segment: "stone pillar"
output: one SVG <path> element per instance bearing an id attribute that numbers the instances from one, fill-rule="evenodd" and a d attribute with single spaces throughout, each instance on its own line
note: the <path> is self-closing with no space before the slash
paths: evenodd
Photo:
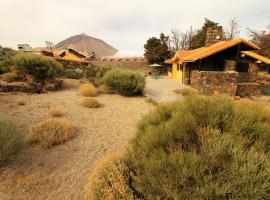
<path id="1" fill-rule="evenodd" d="M 225 60 L 225 71 L 236 71 L 236 62 L 232 60 Z"/>

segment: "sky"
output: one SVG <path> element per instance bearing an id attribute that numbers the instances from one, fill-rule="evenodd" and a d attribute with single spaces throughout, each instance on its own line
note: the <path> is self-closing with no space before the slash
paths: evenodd
<path id="1" fill-rule="evenodd" d="M 117 49 L 123 54 L 142 55 L 144 51 L 143 46 L 148 38 L 154 36 L 158 37 L 161 32 L 169 33 L 172 28 L 176 28 L 184 31 L 192 25 L 195 28 L 200 28 L 204 22 L 204 17 L 216 22 L 226 28 L 229 20 L 235 17 L 241 26 L 241 36 L 247 37 L 246 27 L 259 30 L 264 30 L 270 22 L 270 0 L 162 0 L 79 0 L 0 0 L 0 45 L 17 48 L 17 44 L 24 43 L 30 44 L 33 47 L 45 46 L 45 41 L 51 41 L 57 43 L 73 35 L 77 35 L 83 33 L 103 40 Z"/>

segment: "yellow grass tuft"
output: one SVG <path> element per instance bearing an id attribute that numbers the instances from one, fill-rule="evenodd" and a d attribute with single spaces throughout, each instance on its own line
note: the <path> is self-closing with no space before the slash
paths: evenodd
<path id="1" fill-rule="evenodd" d="M 50 111 L 50 115 L 53 117 L 62 117 L 64 114 L 63 110 L 60 108 L 56 107 L 54 108 Z"/>
<path id="2" fill-rule="evenodd" d="M 80 85 L 79 92 L 81 96 L 89 97 L 92 97 L 97 96 L 97 90 L 95 86 L 90 83 L 85 83 L 87 84 L 83 84 L 81 87 Z"/>
<path id="3" fill-rule="evenodd" d="M 103 94 L 113 94 L 114 93 L 108 86 L 104 85 L 100 85 L 97 90 L 98 90 L 98 93 Z"/>
<path id="4" fill-rule="evenodd" d="M 122 199 L 135 200 L 132 191 L 128 185 L 128 172 L 127 168 L 124 164 L 121 159 L 121 153 L 114 153 L 107 156 L 100 161 L 94 169 L 91 174 L 88 182 L 85 188 L 85 200 L 115 200 Z"/>
<path id="5" fill-rule="evenodd" d="M 33 143 L 40 145 L 45 148 L 49 148 L 53 146 L 54 145 L 61 144 L 66 141 L 76 136 L 76 130 L 72 122 L 68 120 L 62 119 L 51 119 L 49 120 L 43 121 L 34 125 L 30 127 L 28 132 L 27 137 L 28 142 Z"/>
<path id="6" fill-rule="evenodd" d="M 176 90 L 175 89 L 175 93 L 179 94 L 183 96 L 190 96 L 199 94 L 200 93 L 196 90 L 192 88 L 184 88 Z"/>
<path id="7" fill-rule="evenodd" d="M 99 102 L 95 99 L 90 97 L 85 97 L 87 98 L 83 98 L 80 102 L 80 105 L 88 108 L 96 108 L 100 107 L 100 106 Z"/>

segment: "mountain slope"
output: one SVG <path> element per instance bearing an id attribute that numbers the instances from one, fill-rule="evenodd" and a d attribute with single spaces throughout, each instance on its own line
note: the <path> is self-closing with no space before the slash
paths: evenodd
<path id="1" fill-rule="evenodd" d="M 61 50 L 65 49 L 69 47 L 81 52 L 87 55 L 89 55 L 94 51 L 97 57 L 110 56 L 112 56 L 116 54 L 118 50 L 113 47 L 102 40 L 92 37 L 89 36 L 85 34 L 79 34 L 81 35 L 76 35 L 68 38 L 62 41 L 55 45 L 55 48 L 59 50 Z"/>

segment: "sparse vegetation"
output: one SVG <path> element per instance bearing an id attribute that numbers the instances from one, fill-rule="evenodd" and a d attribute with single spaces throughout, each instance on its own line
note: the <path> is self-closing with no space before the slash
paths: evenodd
<path id="1" fill-rule="evenodd" d="M 127 186 L 129 181 L 129 175 L 126 173 L 129 173 L 123 162 L 120 159 L 121 155 L 116 153 L 106 157 L 101 161 L 98 164 L 94 169 L 90 177 L 89 176 L 89 181 L 85 189 L 85 200 L 116 200 L 118 199 L 135 200 L 132 190 Z"/>
<path id="2" fill-rule="evenodd" d="M 43 147 L 44 148 L 49 148 L 53 146 L 54 145 L 61 144 L 66 141 L 76 136 L 76 130 L 72 122 L 68 120 L 62 119 L 51 119 L 49 120 L 43 121 L 32 126 L 30 128 L 27 135 L 27 141 L 32 144 L 37 144 Z"/>
<path id="3" fill-rule="evenodd" d="M 223 95 L 208 97 L 197 95 L 193 96 L 186 96 L 183 101 L 161 106 L 155 111 L 143 118 L 139 123 L 136 137 L 132 140 L 123 160 L 119 159 L 119 163 L 123 164 L 124 171 L 119 171 L 118 177 L 125 177 L 127 190 L 138 199 L 254 199 L 268 199 L 270 195 L 268 191 L 270 184 L 270 161 L 269 156 L 270 148 L 270 112 L 263 107 L 247 104 L 235 104 L 231 98 Z M 98 199 L 107 193 L 102 192 L 113 191 L 118 191 L 119 187 L 111 187 L 119 181 L 111 179 L 110 184 L 101 184 L 97 181 L 92 188 L 93 199 Z M 121 196 L 114 196 L 110 199 L 126 199 Z M 110 173 L 115 173 L 112 168 Z M 105 180 L 103 176 L 99 180 Z"/>
<path id="4" fill-rule="evenodd" d="M 114 67 L 110 66 L 112 65 L 106 64 L 89 64 L 87 68 L 85 74 L 86 72 L 85 77 L 89 78 L 87 77 L 91 77 L 102 78 L 105 74 L 105 73 L 113 69 Z"/>
<path id="5" fill-rule="evenodd" d="M 88 108 L 96 108 L 100 107 L 100 106 L 99 102 L 95 99 L 90 97 L 86 97 L 84 98 L 80 101 L 80 105 Z"/>
<path id="6" fill-rule="evenodd" d="M 62 117 L 64 114 L 63 110 L 60 108 L 56 107 L 52 109 L 51 108 L 50 115 L 53 117 Z"/>
<path id="7" fill-rule="evenodd" d="M 79 79 L 83 78 L 84 73 L 83 72 L 82 70 L 78 69 L 73 70 L 67 69 L 65 70 L 63 70 L 62 75 L 68 77 L 66 78 L 75 79 Z"/>
<path id="8" fill-rule="evenodd" d="M 17 53 L 16 51 L 10 48 L 8 48 L 0 46 L 0 74 L 2 73 L 6 73 L 10 71 L 10 68 L 14 65 L 14 61 L 13 58 Z"/>
<path id="9" fill-rule="evenodd" d="M 131 147 L 128 151 L 125 157 L 125 161 L 129 169 L 136 174 L 134 180 L 134 189 L 146 199 L 154 199 L 158 198 L 171 199 L 207 199 L 211 198 L 216 199 L 265 199 L 269 198 L 268 189 L 270 185 L 270 179 L 269 172 L 270 161 L 268 156 L 270 140 L 270 111 L 262 112 L 262 107 L 233 104 L 235 103 L 228 97 L 220 96 L 211 97 L 193 96 L 187 98 L 182 102 L 159 107 L 158 110 L 143 118 L 143 120 L 139 123 L 137 136 L 131 143 Z"/>
<path id="10" fill-rule="evenodd" d="M 135 72 L 127 70 L 113 69 L 105 74 L 104 79 L 104 84 L 113 90 L 123 95 L 128 96 L 137 95 L 141 95 L 145 86 L 145 80 L 142 74 Z"/>
<path id="11" fill-rule="evenodd" d="M 5 162 L 8 157 L 17 153 L 23 148 L 24 144 L 24 139 L 22 135 L 19 131 L 17 125 L 10 119 L 5 116 L 1 113 L 0 120 L 0 165 L 1 165 Z"/>
<path id="12" fill-rule="evenodd" d="M 23 53 L 25 54 L 20 54 L 15 57 L 15 61 L 16 67 L 18 71 L 27 74 L 32 75 L 35 80 L 38 81 L 43 81 L 47 79 L 51 79 L 60 74 L 62 70 L 62 65 L 56 61 L 54 59 L 38 55 Z"/>
<path id="13" fill-rule="evenodd" d="M 198 94 L 198 91 L 194 89 L 190 88 L 181 88 L 183 89 L 179 89 L 174 92 L 183 96 L 190 96 Z"/>
<path id="14" fill-rule="evenodd" d="M 104 85 L 100 85 L 97 90 L 98 90 L 98 93 L 105 94 L 113 94 L 114 93 L 108 86 Z"/>
<path id="15" fill-rule="evenodd" d="M 9 83 L 12 82 L 19 80 L 18 79 L 18 75 L 17 74 L 12 72 L 7 72 L 9 73 L 5 73 L 1 75 L 2 79 L 3 80 Z"/>
<path id="16" fill-rule="evenodd" d="M 86 84 L 81 85 L 79 89 L 79 92 L 81 96 L 88 97 L 92 97 L 97 96 L 97 90 L 95 86 L 93 84 L 89 83 L 84 83 Z"/>
<path id="17" fill-rule="evenodd" d="M 266 85 L 262 86 L 261 87 L 261 91 L 263 95 L 270 96 L 270 87 L 268 86 L 264 86 Z"/>

